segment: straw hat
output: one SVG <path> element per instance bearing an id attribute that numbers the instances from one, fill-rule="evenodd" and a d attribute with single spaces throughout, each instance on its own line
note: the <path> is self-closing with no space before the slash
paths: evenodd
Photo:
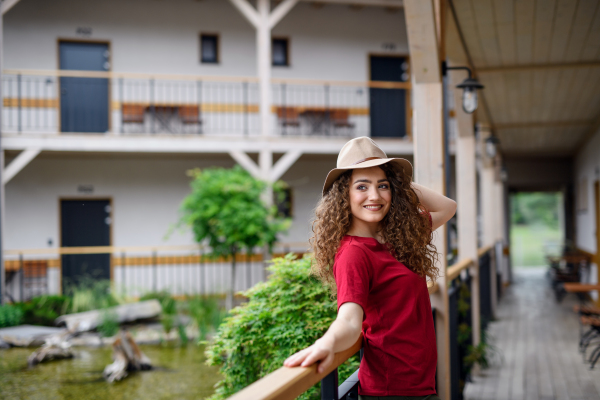
<path id="1" fill-rule="evenodd" d="M 412 177 L 413 168 L 408 160 L 401 158 L 388 158 L 384 151 L 369 137 L 358 137 L 347 142 L 340 151 L 337 161 L 337 167 L 329 172 L 326 178 L 323 190 L 323 196 L 327 192 L 336 179 L 347 170 L 371 167 L 389 163 L 399 170 L 404 170 L 408 175 Z"/>

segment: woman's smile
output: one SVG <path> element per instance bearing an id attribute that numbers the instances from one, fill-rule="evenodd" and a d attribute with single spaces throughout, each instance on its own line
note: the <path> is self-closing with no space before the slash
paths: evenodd
<path id="1" fill-rule="evenodd" d="M 371 211 L 380 211 L 383 207 L 384 206 L 380 204 L 378 205 L 366 205 L 362 207 L 364 208 Z"/>

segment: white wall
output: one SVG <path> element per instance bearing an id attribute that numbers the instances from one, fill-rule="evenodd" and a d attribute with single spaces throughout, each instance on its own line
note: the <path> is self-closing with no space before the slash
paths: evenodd
<path id="1" fill-rule="evenodd" d="M 227 155 L 165 156 L 116 155 L 112 156 L 90 155 L 64 156 L 42 154 L 28 165 L 6 185 L 6 232 L 4 240 L 6 249 L 47 248 L 49 239 L 55 248 L 60 244 L 59 200 L 63 198 L 112 198 L 112 244 L 116 246 L 143 246 L 193 244 L 193 238 L 189 229 L 174 230 L 167 240 L 165 236 L 177 221 L 179 206 L 182 200 L 189 192 L 189 179 L 185 171 L 196 167 L 203 168 L 211 166 L 231 167 L 235 162 Z M 308 240 L 313 209 L 319 199 L 323 182 L 328 171 L 335 167 L 335 156 L 304 156 L 282 177 L 293 188 L 293 224 L 289 232 L 281 236 L 281 242 L 304 242 Z M 81 195 L 77 190 L 81 184 L 94 186 L 94 195 Z"/>
<path id="2" fill-rule="evenodd" d="M 4 18 L 4 68 L 31 69 L 58 69 L 57 39 L 85 39 L 110 41 L 112 70 L 120 72 L 249 76 L 256 76 L 255 43 L 255 30 L 227 0 L 205 0 L 201 1 L 181 0 L 158 1 L 154 0 L 113 0 L 93 1 L 71 0 L 22 0 Z M 315 79 L 357 80 L 364 81 L 369 79 L 368 53 L 408 54 L 407 38 L 403 11 L 392 13 L 380 7 L 368 7 L 358 10 L 339 5 L 327 5 L 319 9 L 308 3 L 300 3 L 273 29 L 273 35 L 289 37 L 291 67 L 273 67 L 273 76 Z M 199 63 L 199 32 L 216 33 L 220 35 L 221 64 L 216 65 Z M 92 36 L 84 37 L 75 33 L 78 27 L 92 28 Z M 395 45 L 394 51 L 382 48 L 385 43 Z"/>

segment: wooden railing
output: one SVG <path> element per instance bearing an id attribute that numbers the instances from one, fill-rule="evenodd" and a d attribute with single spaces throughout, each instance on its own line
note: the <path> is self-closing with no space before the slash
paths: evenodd
<path id="1" fill-rule="evenodd" d="M 302 393 L 321 380 L 322 388 L 322 394 L 325 392 L 329 394 L 333 393 L 333 396 L 322 397 L 323 400 L 342 399 L 341 394 L 338 398 L 338 391 L 330 387 L 324 391 L 322 385 L 330 385 L 338 380 L 322 380 L 336 370 L 338 366 L 357 353 L 361 346 L 362 336 L 351 348 L 336 354 L 334 363 L 324 372 L 320 374 L 316 373 L 317 364 L 307 367 L 301 367 L 291 368 L 283 367 L 255 382 L 241 391 L 232 396 L 227 400 L 281 400 L 294 399 Z M 446 280 L 451 288 L 446 292 L 446 296 L 456 296 L 458 289 L 456 282 L 461 276 L 462 271 L 467 271 L 475 264 L 475 260 L 469 259 L 463 259 L 446 269 Z M 347 394 L 346 390 L 357 385 L 357 371 L 345 382 L 339 386 L 339 393 Z M 494 246 L 486 246 L 478 250 L 478 258 L 487 256 Z M 459 355 L 456 349 L 452 353 L 455 368 L 462 369 L 462 361 L 455 358 Z M 438 283 L 428 282 L 428 289 L 430 294 L 438 292 L 439 288 Z M 453 386 L 455 391 L 458 387 L 458 370 L 453 375 Z M 451 317 L 457 318 L 458 310 L 450 310 Z M 464 282 L 470 283 L 473 278 L 467 273 Z M 456 341 L 456 332 L 451 336 L 451 340 Z M 490 292 L 480 294 L 484 296 L 491 296 Z"/>
<path id="2" fill-rule="evenodd" d="M 347 360 L 359 351 L 362 346 L 362 334 L 352 347 L 336 354 L 332 363 L 323 373 L 317 373 L 317 364 L 307 367 L 296 367 L 294 368 L 282 367 L 257 381 L 247 387 L 229 398 L 229 400 L 293 400 L 336 369 Z"/>

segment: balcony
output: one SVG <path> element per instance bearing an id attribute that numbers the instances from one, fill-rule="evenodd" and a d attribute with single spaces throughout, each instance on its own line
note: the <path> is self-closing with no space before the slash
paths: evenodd
<path id="1" fill-rule="evenodd" d="M 260 123 L 259 86 L 257 79 L 252 77 L 223 77 L 137 74 L 87 71 L 28 71 L 6 70 L 2 78 L 3 107 L 2 122 L 3 133 L 11 135 L 107 134 L 111 136 L 157 136 L 258 137 L 262 134 Z M 288 137 L 335 138 L 346 139 L 359 136 L 373 136 L 395 138 L 409 138 L 411 129 L 410 112 L 410 82 L 355 82 L 290 80 L 272 79 L 269 136 Z"/>

